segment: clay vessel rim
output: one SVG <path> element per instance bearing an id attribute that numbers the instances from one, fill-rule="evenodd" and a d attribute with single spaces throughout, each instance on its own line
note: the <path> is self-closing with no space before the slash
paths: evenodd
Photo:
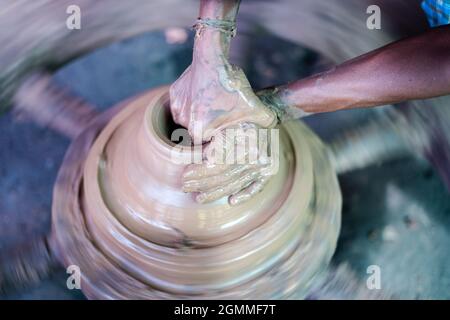
<path id="1" fill-rule="evenodd" d="M 169 92 L 166 90 L 162 90 L 162 93 L 153 98 L 148 104 L 145 111 L 144 118 L 144 126 L 147 137 L 156 137 L 160 147 L 161 147 L 167 151 L 178 153 L 184 155 L 197 153 L 202 150 L 196 146 L 190 146 L 178 144 L 172 141 L 163 131 L 161 127 L 161 123 L 168 124 L 167 116 L 171 117 Z M 166 117 L 161 116 L 162 110 L 165 109 Z M 177 129 L 182 129 L 187 131 L 188 130 L 182 127 L 178 127 Z M 174 125 L 176 125 L 172 118 L 170 122 Z M 162 119 L 166 119 L 163 121 L 158 121 Z"/>

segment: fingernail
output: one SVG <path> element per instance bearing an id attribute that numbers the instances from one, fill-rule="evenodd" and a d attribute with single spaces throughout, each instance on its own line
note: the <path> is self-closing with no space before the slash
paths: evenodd
<path id="1" fill-rule="evenodd" d="M 196 202 L 203 204 L 206 200 L 206 196 L 204 194 L 200 194 L 196 196 Z"/>

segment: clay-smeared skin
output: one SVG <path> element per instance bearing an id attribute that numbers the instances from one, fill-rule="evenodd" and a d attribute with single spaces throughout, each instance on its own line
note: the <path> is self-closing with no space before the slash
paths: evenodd
<path id="1" fill-rule="evenodd" d="M 257 124 L 263 127 L 270 127 L 276 124 L 276 115 L 257 98 L 246 77 L 240 68 L 233 66 L 223 57 L 214 56 L 213 58 L 208 58 L 204 55 L 197 57 L 195 53 L 199 45 L 197 40 L 194 50 L 194 58 L 192 63 L 176 82 L 172 86 L 170 91 L 171 99 L 171 109 L 175 122 L 187 128 L 196 143 L 204 141 L 210 141 L 212 136 L 221 130 L 238 123 L 249 122 Z M 220 37 L 218 31 L 205 30 L 202 34 L 205 40 L 210 31 L 212 37 Z"/>
<path id="2" fill-rule="evenodd" d="M 242 122 L 252 122 L 265 127 L 271 126 L 276 123 L 274 115 L 256 96 L 242 70 L 238 67 L 230 64 L 228 60 L 230 47 L 231 35 L 223 32 L 213 27 L 203 27 L 197 31 L 193 53 L 193 60 L 191 64 L 176 82 L 172 85 L 170 90 L 172 114 L 175 122 L 187 128 L 194 140 L 198 142 L 210 140 L 213 134 L 231 125 Z M 240 1 L 234 0 L 226 1 L 222 0 L 201 0 L 200 19 L 220 19 L 234 22 Z"/>
<path id="3" fill-rule="evenodd" d="M 276 163 L 279 158 L 278 149 L 269 147 L 271 131 L 260 132 L 258 127 L 252 124 L 243 123 L 219 132 L 204 149 L 205 164 L 190 164 L 183 174 L 183 191 L 200 193 L 196 196 L 196 202 L 205 203 L 229 196 L 229 204 L 236 205 L 246 201 L 263 189 L 272 175 L 276 173 L 277 167 Z M 256 136 L 256 143 L 252 146 L 246 144 L 245 134 L 250 130 Z M 213 151 L 223 149 L 224 145 L 227 148 L 223 155 L 217 156 Z M 242 135 L 237 137 L 229 133 L 228 129 Z M 233 157 L 229 164 L 224 157 Z M 265 146 L 266 152 L 262 151 Z"/>
<path id="4" fill-rule="evenodd" d="M 140 299 L 170 298 L 251 299 L 301 298 L 305 296 L 313 280 L 327 265 L 334 251 L 340 226 L 341 197 L 335 174 L 325 148 L 307 127 L 299 123 L 290 123 L 280 128 L 281 156 L 280 171 L 269 182 L 269 187 L 244 204 L 232 207 L 223 200 L 206 205 L 196 203 L 189 194 L 182 193 L 179 178 L 184 166 L 173 162 L 167 138 L 162 140 L 158 126 L 162 123 L 158 110 L 168 103 L 167 87 L 151 91 L 123 105 L 120 112 L 110 121 L 93 144 L 97 133 L 116 111 L 101 115 L 74 142 L 66 157 L 56 183 L 53 207 L 52 247 L 64 264 L 77 264 L 83 271 L 82 290 L 89 298 Z M 183 157 L 182 150 L 174 153 L 179 157 Z M 303 138 L 293 140 L 297 135 Z"/>

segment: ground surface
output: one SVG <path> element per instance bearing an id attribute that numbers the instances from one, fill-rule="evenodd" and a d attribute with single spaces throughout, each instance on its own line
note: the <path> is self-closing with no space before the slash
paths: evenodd
<path id="1" fill-rule="evenodd" d="M 367 277 L 366 269 L 370 265 L 378 265 L 381 269 L 382 288 L 388 290 L 400 298 L 433 298 L 450 299 L 450 258 L 448 246 L 450 242 L 450 198 L 439 178 L 428 165 L 411 157 L 344 175 L 340 179 L 344 201 L 342 230 L 337 251 L 332 263 L 338 264 L 346 261 L 363 282 Z M 50 215 L 52 188 L 57 172 L 70 141 L 46 128 L 40 128 L 31 123 L 17 123 L 10 114 L 0 116 L 0 252 L 13 248 L 34 236 L 47 233 L 50 227 Z M 192 36 L 183 44 L 167 44 L 165 33 L 151 33 L 116 44 L 76 61 L 59 72 L 56 77 L 57 81 L 69 87 L 72 91 L 103 110 L 124 99 L 146 89 L 174 81 L 190 62 Z M 319 62 L 314 54 L 296 46 L 279 40 L 254 37 L 251 44 L 252 55 L 241 59 L 254 87 L 261 87 L 291 80 L 312 73 L 312 66 Z M 70 291 L 65 287 L 66 275 L 61 268 L 54 276 L 31 288 L 10 293 L 2 298 L 12 299 L 83 299 L 82 293 L 76 290 Z M 351 111 L 313 117 L 307 121 L 315 131 L 326 140 L 370 116 L 370 111 Z"/>

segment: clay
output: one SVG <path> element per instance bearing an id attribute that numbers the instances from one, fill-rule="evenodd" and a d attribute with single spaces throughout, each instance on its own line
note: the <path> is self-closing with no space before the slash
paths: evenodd
<path id="1" fill-rule="evenodd" d="M 94 142 L 95 135 L 109 119 L 115 110 L 93 122 L 86 131 L 75 140 L 68 152 L 58 177 L 54 192 L 52 248 L 64 265 L 77 264 L 82 271 L 83 292 L 90 298 L 269 298 L 304 297 L 310 283 L 327 265 L 335 249 L 340 223 L 341 196 L 334 171 L 325 148 L 312 132 L 299 122 L 289 123 L 280 127 L 281 155 L 279 173 L 268 182 L 267 187 L 244 204 L 232 207 L 223 199 L 207 204 L 198 204 L 191 195 L 181 191 L 181 179 L 184 166 L 174 163 L 170 156 L 172 144 L 168 138 L 168 120 L 163 118 L 168 107 L 168 87 L 163 87 L 149 92 L 115 109 L 119 111 L 106 126 Z"/>

